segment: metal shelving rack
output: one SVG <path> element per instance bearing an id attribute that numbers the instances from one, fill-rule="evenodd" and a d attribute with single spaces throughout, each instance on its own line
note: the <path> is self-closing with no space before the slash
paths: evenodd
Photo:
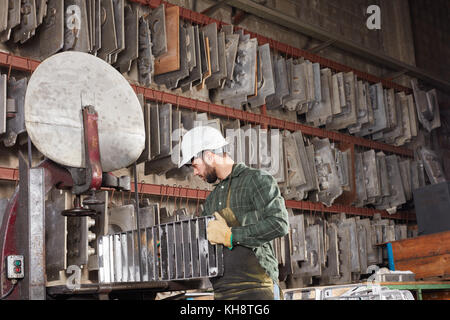
<path id="1" fill-rule="evenodd" d="M 293 131 L 299 130 L 305 135 L 326 138 L 351 148 L 353 157 L 356 146 L 395 154 L 405 157 L 413 157 L 415 153 L 411 150 L 337 132 L 326 130 L 272 117 L 267 115 L 263 106 L 261 115 L 183 96 L 154 89 L 130 84 L 137 94 L 143 94 L 144 98 L 152 101 L 171 104 L 175 106 L 230 119 L 238 119 L 246 123 L 257 124 L 271 128 Z M 340 72 L 354 72 L 357 77 L 373 83 L 381 82 L 383 86 L 410 94 L 412 90 L 385 79 L 380 78 L 308 52 L 243 29 L 238 26 L 234 29 L 241 29 L 253 38 L 257 38 L 259 45 L 268 43 L 272 49 L 291 57 L 297 58 L 302 57 Z M 366 208 L 359 208 L 341 204 L 336 204 L 328 208 L 320 203 L 302 201 L 286 200 L 286 206 L 290 208 L 314 212 L 346 213 L 351 215 L 372 216 L 377 212 L 384 218 L 412 221 L 416 221 L 414 212 L 402 211 L 392 215 L 384 211 Z M 210 191 L 172 186 L 149 184 L 138 184 L 139 192 L 150 195 L 177 197 L 198 200 L 205 200 Z M 40 63 L 40 61 L 18 56 L 8 53 L 0 52 L 0 65 L 9 69 L 8 75 L 14 70 L 32 73 Z M 220 28 L 227 23 L 219 21 L 185 8 L 180 7 L 180 18 L 196 24 L 203 25 L 214 23 Z M 18 181 L 18 169 L 0 167 L 0 180 Z M 165 1 L 157 0 L 129 0 L 155 9 L 163 3 L 168 7 L 175 6 Z"/>
<path id="2" fill-rule="evenodd" d="M 302 201 L 286 200 L 286 207 L 296 209 L 313 212 L 318 212 L 339 213 L 344 212 L 350 215 L 366 216 L 370 217 L 379 212 L 382 218 L 385 218 L 399 220 L 414 221 L 416 220 L 415 213 L 407 211 L 402 211 L 395 214 L 390 214 L 386 211 L 367 208 L 361 208 L 337 204 L 327 207 L 322 204 L 308 201 Z M 207 190 L 188 188 L 179 186 L 173 186 L 156 184 L 138 183 L 138 193 L 154 196 L 169 197 L 176 199 L 184 199 L 202 201 L 206 199 L 210 192 Z M 19 177 L 19 173 L 18 169 L 10 168 L 0 167 L 0 180 L 14 181 L 18 181 Z M 132 184 L 131 188 L 131 192 L 134 192 L 134 187 Z"/>

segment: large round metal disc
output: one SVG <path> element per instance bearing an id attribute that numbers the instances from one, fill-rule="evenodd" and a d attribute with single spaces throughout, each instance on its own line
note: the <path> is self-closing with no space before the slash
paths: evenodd
<path id="1" fill-rule="evenodd" d="M 89 54 L 77 52 L 64 52 L 50 57 L 39 65 L 33 74 L 29 82 L 25 99 L 25 122 L 28 133 L 33 143 L 39 151 L 52 160 L 63 165 L 81 168 L 85 168 L 83 121 L 81 107 L 88 105 L 93 105 L 98 114 L 99 144 L 102 168 L 104 172 L 117 170 L 128 166 L 138 159 L 144 148 L 145 140 L 145 134 L 143 114 L 138 98 L 128 82 L 118 71 L 102 60 Z"/>

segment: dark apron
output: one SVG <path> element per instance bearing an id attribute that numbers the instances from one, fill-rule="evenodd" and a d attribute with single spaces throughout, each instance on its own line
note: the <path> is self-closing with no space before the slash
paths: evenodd
<path id="1" fill-rule="evenodd" d="M 252 249 L 239 245 L 235 245 L 231 251 L 225 246 L 223 250 L 224 272 L 223 276 L 210 279 L 213 286 L 215 299 L 218 300 L 274 300 L 273 284 L 272 280 L 261 266 L 255 254 Z M 241 226 L 230 207 L 231 183 L 231 176 L 228 189 L 226 208 L 220 210 L 219 214 L 226 220 L 229 227 Z"/>

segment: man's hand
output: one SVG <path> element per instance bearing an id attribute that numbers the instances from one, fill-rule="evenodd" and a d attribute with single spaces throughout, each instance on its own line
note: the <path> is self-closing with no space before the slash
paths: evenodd
<path id="1" fill-rule="evenodd" d="M 232 233 L 225 220 L 221 216 L 218 212 L 215 212 L 214 215 L 216 218 L 216 220 L 210 221 L 207 228 L 207 237 L 211 244 L 222 244 L 230 249 L 232 247 L 231 238 Z"/>

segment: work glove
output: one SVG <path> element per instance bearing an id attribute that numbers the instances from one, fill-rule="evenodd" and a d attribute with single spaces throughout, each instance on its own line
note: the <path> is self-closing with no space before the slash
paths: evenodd
<path id="1" fill-rule="evenodd" d="M 228 248 L 232 248 L 232 235 L 231 228 L 227 224 L 224 218 L 217 212 L 215 212 L 214 215 L 217 219 L 209 222 L 207 228 L 207 237 L 211 244 L 222 244 Z"/>

